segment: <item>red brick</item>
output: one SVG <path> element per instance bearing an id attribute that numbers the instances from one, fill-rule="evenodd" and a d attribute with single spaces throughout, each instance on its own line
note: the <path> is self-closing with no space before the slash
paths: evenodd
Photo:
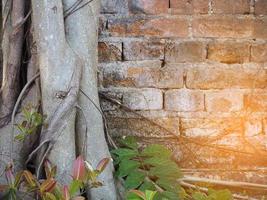
<path id="1" fill-rule="evenodd" d="M 99 62 L 103 62 L 120 61 L 122 58 L 122 43 L 118 42 L 99 42 L 98 45 L 98 56 Z"/>
<path id="2" fill-rule="evenodd" d="M 208 17 L 197 18 L 193 20 L 193 24 L 192 27 L 193 31 L 193 35 L 196 37 L 222 37 L 243 38 L 249 38 L 254 37 L 254 23 L 253 19 L 243 18 L 242 19 L 234 17 L 228 16 L 213 17 L 208 16 Z M 257 29 L 263 28 L 263 26 L 259 24 Z"/>
<path id="3" fill-rule="evenodd" d="M 213 12 L 217 14 L 249 14 L 250 10 L 250 0 L 213 0 L 212 5 Z"/>
<path id="4" fill-rule="evenodd" d="M 103 67 L 103 85 L 106 87 L 110 86 L 131 87 L 144 87 L 167 88 L 183 88 L 183 69 L 178 67 L 169 67 L 167 66 L 162 68 L 159 63 L 145 62 L 141 62 L 136 63 L 132 62 L 124 62 L 120 66 L 117 62 L 116 64 Z M 116 67 L 113 66 L 116 65 Z"/>
<path id="5" fill-rule="evenodd" d="M 121 36 L 119 37 L 128 36 L 136 36 L 140 37 L 143 36 L 166 37 L 187 37 L 188 35 L 188 22 L 186 19 L 176 18 L 134 18 L 136 19 L 130 18 L 118 18 L 114 19 L 110 19 L 109 22 L 108 27 L 109 25 L 109 31 L 112 36 Z"/>
<path id="6" fill-rule="evenodd" d="M 266 43 L 264 44 L 258 44 L 252 45 L 251 50 L 251 61 L 254 62 L 267 62 L 267 45 Z"/>
<path id="7" fill-rule="evenodd" d="M 160 60 L 164 59 L 164 43 L 160 41 L 128 41 L 123 43 L 123 52 L 124 60 L 154 60 L 152 59 Z"/>
<path id="8" fill-rule="evenodd" d="M 207 0 L 189 0 L 191 1 L 185 0 L 171 0 L 170 3 L 171 12 L 174 14 L 195 14 L 193 13 L 202 14 L 207 14 L 209 9 L 209 5 L 208 7 L 209 1 Z"/>
<path id="9" fill-rule="evenodd" d="M 255 14 L 258 15 L 267 15 L 267 1 L 265 0 L 256 0 L 255 3 Z"/>
<path id="10" fill-rule="evenodd" d="M 233 66 L 229 66 L 199 65 L 188 69 L 187 73 L 186 84 L 188 88 L 205 89 L 213 89 L 234 88 L 267 88 L 267 70 L 256 67 Z"/>
<path id="11" fill-rule="evenodd" d="M 188 41 L 190 42 L 172 43 L 168 44 L 166 48 L 166 54 L 165 58 L 167 62 L 172 62 L 176 63 L 183 62 L 200 62 L 206 59 L 206 45 L 200 42 L 198 42 L 192 41 L 194 42 Z"/>
<path id="12" fill-rule="evenodd" d="M 169 8 L 169 0 L 129 0 L 129 4 L 130 12 L 134 14 L 156 14 L 167 13 Z"/>
<path id="13" fill-rule="evenodd" d="M 254 27 L 254 31 L 253 33 L 255 38 L 267 39 L 267 19 L 265 18 L 261 19 L 257 19 L 255 22 Z"/>
<path id="14" fill-rule="evenodd" d="M 221 43 L 210 43 L 208 46 L 208 59 L 211 60 L 229 64 L 234 63 L 240 63 L 249 62 L 250 54 L 250 45 L 245 43 L 224 42 L 219 42 Z"/>

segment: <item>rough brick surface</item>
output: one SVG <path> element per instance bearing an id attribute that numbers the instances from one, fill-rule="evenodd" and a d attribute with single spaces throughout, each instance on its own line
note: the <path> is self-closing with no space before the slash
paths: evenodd
<path id="1" fill-rule="evenodd" d="M 192 30 L 193 28 L 193 35 L 196 37 L 212 37 L 233 38 L 252 38 L 256 35 L 265 35 L 265 32 L 262 30 L 260 31 L 264 33 L 258 33 L 255 31 L 261 28 L 259 27 L 263 28 L 263 25 L 259 25 L 257 29 L 253 26 L 255 25 L 253 19 L 245 18 L 239 18 L 231 16 L 222 16 L 218 17 L 214 16 L 215 17 L 207 16 L 209 17 L 205 17 L 197 18 L 193 19 Z M 257 22 L 260 23 L 264 23 L 262 22 Z"/>
<path id="2" fill-rule="evenodd" d="M 178 136 L 179 134 L 179 118 L 170 118 L 166 117 L 156 118 L 151 118 L 149 119 L 156 123 L 163 127 L 163 128 L 156 126 L 152 123 L 145 119 L 135 118 L 117 118 L 111 117 L 109 118 L 108 118 L 110 133 L 115 136 L 128 136 L 126 135 L 141 137 L 160 137 L 160 138 L 168 136 L 173 136 L 168 132 L 170 132 Z"/>
<path id="3" fill-rule="evenodd" d="M 167 62 L 172 62 L 176 63 L 183 62 L 200 62 L 205 60 L 206 56 L 206 46 L 204 43 L 200 42 L 192 41 L 188 41 L 190 42 L 173 43 L 169 43 L 166 48 L 166 56 L 165 58 Z"/>
<path id="4" fill-rule="evenodd" d="M 238 65 L 230 66 L 220 65 L 214 66 L 210 65 L 206 66 L 207 65 L 200 65 L 195 67 L 188 69 L 187 74 L 187 79 L 186 84 L 188 88 L 207 89 L 212 89 L 235 88 L 267 88 L 267 71 L 259 67 L 246 67 Z"/>
<path id="5" fill-rule="evenodd" d="M 176 67 L 168 66 L 161 68 L 161 62 L 142 61 L 144 62 L 132 62 L 116 63 L 112 65 L 102 66 L 103 76 L 103 84 L 105 87 L 112 86 L 135 87 L 145 87 L 166 88 L 183 88 L 183 74 L 184 70 L 180 67 Z"/>
<path id="6" fill-rule="evenodd" d="M 267 19 L 265 18 L 261 18 L 263 19 L 258 19 L 255 21 L 254 28 L 254 33 L 253 31 L 254 38 L 265 39 L 267 39 Z"/>
<path id="7" fill-rule="evenodd" d="M 249 14 L 250 10 L 250 0 L 234 0 L 236 1 L 228 0 L 213 0 L 212 4 L 213 12 L 213 13 L 220 14 Z"/>
<path id="8" fill-rule="evenodd" d="M 207 0 L 190 0 L 192 1 L 184 0 L 171 0 L 170 3 L 171 12 L 174 14 L 207 14 L 209 9 L 209 1 Z"/>
<path id="9" fill-rule="evenodd" d="M 205 102 L 206 110 L 209 112 L 228 112 L 239 111 L 243 109 L 243 93 L 238 91 L 239 90 L 225 90 L 221 91 L 213 91 L 205 93 Z"/>
<path id="10" fill-rule="evenodd" d="M 193 90 L 181 89 L 179 90 L 169 90 L 165 92 L 165 98 L 164 100 L 165 104 L 164 106 L 166 110 L 177 111 L 183 111 L 187 112 L 194 111 L 199 111 L 204 110 L 204 93 L 201 91 Z"/>
<path id="11" fill-rule="evenodd" d="M 255 0 L 255 14 L 258 15 L 267 15 L 267 1 L 265 0 Z"/>
<path id="12" fill-rule="evenodd" d="M 240 133 L 241 131 L 241 126 L 242 122 L 243 121 L 238 118 L 234 118 L 230 119 L 226 118 L 182 118 L 181 121 L 181 134 L 191 137 L 213 137 L 228 134 Z"/>
<path id="13" fill-rule="evenodd" d="M 156 60 L 160 60 L 164 59 L 164 42 L 158 41 L 131 41 L 127 42 L 124 42 L 123 45 L 123 52 L 124 60 L 151 60 L 155 59 Z"/>
<path id="14" fill-rule="evenodd" d="M 246 108 L 254 112 L 266 112 L 267 110 L 267 95 L 266 91 L 262 93 L 254 93 L 245 95 L 244 99 L 245 105 Z"/>
<path id="15" fill-rule="evenodd" d="M 129 4 L 130 12 L 134 14 L 158 14 L 167 13 L 169 8 L 169 0 L 129 0 Z"/>
<path id="16" fill-rule="evenodd" d="M 251 50 L 251 61 L 254 62 L 267 62 L 267 45 L 266 43 L 264 44 L 258 44 L 252 45 Z"/>
<path id="17" fill-rule="evenodd" d="M 112 36 L 123 36 L 121 37 L 128 36 L 143 36 L 166 37 L 187 37 L 188 35 L 188 22 L 186 19 L 180 18 L 170 17 L 172 18 L 165 18 L 161 17 L 159 18 L 119 18 L 111 19 L 108 21 L 109 31 Z"/>
<path id="18" fill-rule="evenodd" d="M 250 45 L 245 43 L 224 42 L 219 42 L 221 43 L 212 43 L 208 45 L 208 59 L 211 60 L 229 64 L 236 63 L 240 63 L 249 62 L 250 56 Z"/>
<path id="19" fill-rule="evenodd" d="M 123 104 L 130 108 L 130 109 L 137 110 L 153 110 L 162 109 L 163 105 L 162 93 L 160 90 L 156 89 L 144 89 L 140 90 L 136 89 L 130 89 L 132 90 L 128 90 L 123 93 Z"/>
<path id="20" fill-rule="evenodd" d="M 99 42 L 98 45 L 98 61 L 101 62 L 105 62 L 118 61 L 122 60 L 122 43 L 118 42 Z"/>
<path id="21" fill-rule="evenodd" d="M 260 118 L 256 118 L 254 119 L 250 119 L 246 120 L 245 124 L 244 125 L 245 132 L 245 136 L 249 137 L 253 137 L 258 135 L 263 134 L 262 119 Z"/>

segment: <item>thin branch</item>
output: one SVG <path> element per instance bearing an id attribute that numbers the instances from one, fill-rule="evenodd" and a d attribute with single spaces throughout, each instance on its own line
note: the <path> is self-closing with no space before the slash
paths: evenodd
<path id="1" fill-rule="evenodd" d="M 198 183 L 204 183 L 220 185 L 232 187 L 236 187 L 250 189 L 254 189 L 267 190 L 267 185 L 261 184 L 252 183 L 246 182 L 228 181 L 220 180 L 215 180 L 206 178 L 194 177 L 190 176 L 186 176 L 178 180 L 180 181 L 184 181 Z"/>
<path id="2" fill-rule="evenodd" d="M 13 144 L 14 134 L 14 127 L 15 115 L 16 113 L 21 100 L 24 95 L 26 91 L 30 86 L 40 75 L 40 73 L 37 73 L 36 75 L 29 80 L 22 90 L 19 95 L 19 97 L 18 97 L 12 112 L 11 121 L 11 146 L 10 157 L 12 161 Z"/>
<path id="3" fill-rule="evenodd" d="M 123 104 L 117 100 L 114 99 L 108 95 L 104 94 L 103 92 L 99 92 L 100 96 L 112 103 L 115 104 L 119 105 L 122 108 L 128 111 L 133 113 L 138 116 L 144 119 L 145 119 L 152 124 L 162 129 L 171 135 L 175 138 L 181 141 L 182 140 L 184 140 L 188 142 L 188 143 L 192 143 L 196 145 L 201 146 L 207 147 L 224 151 L 229 152 L 237 153 L 242 154 L 254 156 L 255 155 L 254 153 L 237 150 L 215 145 L 209 144 L 204 144 L 195 140 L 182 135 L 177 135 L 171 131 L 162 126 L 158 124 L 152 120 L 144 116 L 136 111 L 131 109 Z"/>
<path id="4" fill-rule="evenodd" d="M 106 130 L 106 134 L 108 141 L 110 144 L 112 146 L 117 149 L 118 148 L 116 144 L 113 140 L 111 136 L 109 135 L 106 123 L 107 121 L 103 112 L 91 98 L 81 89 L 80 88 L 81 93 L 91 102 L 101 115 L 103 119 Z"/>
<path id="5" fill-rule="evenodd" d="M 65 19 L 76 12 L 84 7 L 93 1 L 94 0 L 89 0 L 89 1 L 80 6 L 79 7 L 80 4 L 83 0 L 79 2 L 79 4 L 72 8 L 70 11 L 66 12 L 65 16 L 64 14 L 64 19 Z"/>
<path id="6" fill-rule="evenodd" d="M 181 181 L 180 184 L 182 186 L 188 188 L 198 190 L 206 193 L 210 190 L 208 188 L 197 186 L 193 184 L 187 183 L 183 181 Z M 257 199 L 246 196 L 235 194 L 232 195 L 232 196 L 237 199 L 248 200 L 257 200 Z"/>

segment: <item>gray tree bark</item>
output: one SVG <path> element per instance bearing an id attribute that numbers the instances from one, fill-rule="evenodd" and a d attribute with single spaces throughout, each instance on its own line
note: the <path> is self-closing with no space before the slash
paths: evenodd
<path id="1" fill-rule="evenodd" d="M 28 67 L 28 80 L 36 74 L 38 68 L 40 72 L 40 79 L 41 93 L 38 92 L 38 83 L 29 90 L 27 98 L 22 103 L 29 102 L 38 105 L 40 93 L 43 114 L 47 116 L 46 122 L 49 126 L 43 126 L 40 136 L 39 146 L 30 154 L 32 143 L 27 145 L 21 143 L 9 148 L 9 144 L 14 144 L 14 139 L 9 136 L 13 125 L 8 122 L 21 89 L 18 80 L 20 72 L 23 42 L 24 33 L 23 28 L 25 13 L 25 5 L 22 5 L 24 1 L 14 0 L 12 5 L 10 0 L 3 0 L 3 14 L 12 6 L 11 15 L 6 14 L 7 20 L 3 38 L 3 82 L 1 92 L 9 95 L 1 97 L 0 113 L 4 113 L 4 118 L 0 120 L 2 127 L 0 131 L 0 147 L 6 149 L 7 154 L 17 155 L 11 157 L 19 160 L 16 170 L 23 168 L 28 154 L 31 160 L 37 152 L 36 173 L 41 176 L 42 162 L 46 157 L 57 166 L 58 172 L 57 177 L 60 183 L 65 184 L 69 183 L 71 179 L 72 164 L 78 154 L 82 154 L 94 167 L 102 159 L 110 156 L 105 139 L 102 117 L 99 111 L 99 102 L 97 86 L 97 53 L 98 31 L 99 0 L 88 1 L 84 0 L 65 0 L 31 1 L 32 19 L 34 42 L 37 48 L 37 54 L 32 57 Z M 99 179 L 105 185 L 97 189 L 88 190 L 89 199 L 100 199 L 113 200 L 117 199 L 116 191 L 113 178 L 113 166 L 111 162 Z M 77 3 L 83 6 L 73 12 L 69 12 Z M 22 120 L 19 112 L 15 118 L 16 123 Z M 18 37 L 14 40 L 10 37 L 15 30 Z M 85 134 L 85 127 L 89 128 L 88 135 Z M 75 108 L 80 107 L 83 114 Z M 13 13 L 16 9 L 21 12 Z M 2 159 L 7 160 L 8 155 Z M 15 25 L 20 24 L 19 28 Z M 10 99 L 5 101 L 6 97 Z M 87 97 L 82 94 L 86 93 Z"/>

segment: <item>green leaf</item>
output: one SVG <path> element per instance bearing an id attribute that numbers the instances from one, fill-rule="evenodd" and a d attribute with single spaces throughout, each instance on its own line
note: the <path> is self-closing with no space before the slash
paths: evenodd
<path id="1" fill-rule="evenodd" d="M 153 185 L 154 184 L 145 180 L 143 184 L 140 186 L 139 190 L 143 191 L 148 190 L 152 190 L 152 191 L 156 190 L 155 186 Z"/>
<path id="2" fill-rule="evenodd" d="M 176 163 L 168 158 L 160 157 L 150 157 L 152 158 L 145 159 L 144 163 L 147 164 L 154 166 L 164 166 L 168 167 L 169 165 L 176 164 Z"/>
<path id="3" fill-rule="evenodd" d="M 209 190 L 208 195 L 209 193 L 209 198 L 213 200 L 213 199 L 216 200 L 229 200 L 233 199 L 232 195 L 230 191 L 226 189 L 227 190 L 217 190 L 219 191 L 213 190 Z"/>
<path id="4" fill-rule="evenodd" d="M 155 191 L 146 190 L 145 192 L 146 200 L 153 200 L 157 192 Z"/>
<path id="5" fill-rule="evenodd" d="M 145 200 L 145 194 L 142 192 L 138 190 L 133 190 L 129 192 L 126 197 L 127 200 Z"/>
<path id="6" fill-rule="evenodd" d="M 142 154 L 146 156 L 152 156 L 163 157 L 167 157 L 167 158 L 171 157 L 172 152 L 165 147 L 161 145 L 155 144 L 153 144 L 148 146 L 144 149 Z"/>
<path id="7" fill-rule="evenodd" d="M 128 149 L 124 148 L 120 148 L 118 149 L 112 151 L 110 151 L 114 154 L 119 157 L 119 160 L 128 159 L 130 159 L 138 155 L 138 152 L 135 150 Z"/>
<path id="8" fill-rule="evenodd" d="M 174 200 L 178 200 L 179 198 L 177 193 L 166 191 L 163 192 L 159 195 L 161 195 L 161 199 Z"/>
<path id="9" fill-rule="evenodd" d="M 15 139 L 19 141 L 23 141 L 25 139 L 25 135 L 21 133 L 21 134 L 16 135 L 15 138 Z"/>
<path id="10" fill-rule="evenodd" d="M 169 164 L 171 165 L 165 166 L 160 166 L 152 167 L 149 173 L 151 174 L 149 175 L 157 176 L 159 178 L 165 178 L 163 177 L 170 179 L 168 178 L 172 179 L 176 179 L 181 178 L 181 174 L 180 170 L 176 164 L 174 163 Z"/>
<path id="11" fill-rule="evenodd" d="M 130 160 L 122 160 L 119 166 L 118 172 L 118 176 L 120 177 L 124 177 L 128 175 L 133 171 L 137 169 L 140 165 L 140 163 L 136 161 Z"/>
<path id="12" fill-rule="evenodd" d="M 165 177 L 161 177 L 163 178 L 158 179 L 156 183 L 161 187 L 166 190 L 170 192 L 174 192 L 176 193 L 179 189 L 180 188 L 178 182 L 177 183 L 176 179 Z"/>
<path id="13" fill-rule="evenodd" d="M 196 192 L 192 194 L 192 196 L 193 200 L 208 200 L 207 196 L 206 195 L 206 194 L 200 192 Z"/>
<path id="14" fill-rule="evenodd" d="M 69 192 L 71 196 L 73 196 L 80 192 L 80 188 L 82 187 L 82 182 L 79 180 L 73 180 L 70 185 L 69 188 Z"/>
<path id="15" fill-rule="evenodd" d="M 135 189 L 139 187 L 143 182 L 145 177 L 145 174 L 141 172 L 138 171 L 134 171 L 130 173 L 127 177 L 125 183 L 125 187 L 128 189 Z"/>
<path id="16" fill-rule="evenodd" d="M 130 136 L 129 136 L 125 137 L 126 138 L 120 140 L 120 143 L 124 146 L 134 150 L 137 150 L 138 146 L 137 142 L 135 138 L 136 137 Z"/>

